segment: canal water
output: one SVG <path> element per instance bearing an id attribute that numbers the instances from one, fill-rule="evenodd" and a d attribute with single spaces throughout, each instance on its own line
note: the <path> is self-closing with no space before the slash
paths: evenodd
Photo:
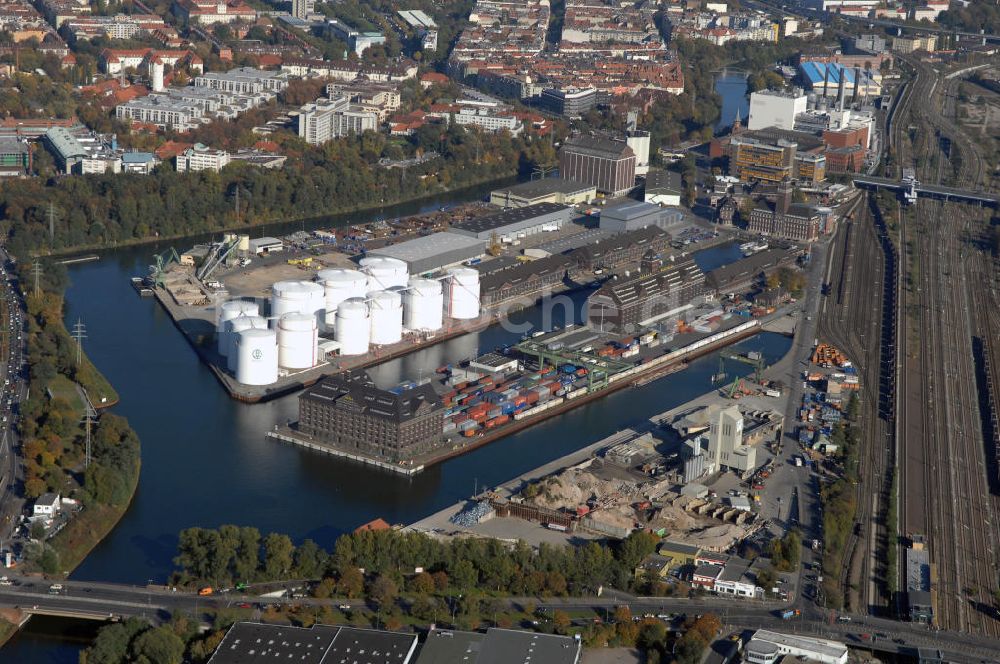
<path id="1" fill-rule="evenodd" d="M 89 329 L 85 350 L 122 396 L 114 411 L 128 418 L 142 440 L 142 471 L 136 498 L 118 526 L 73 574 L 73 578 L 141 584 L 165 580 L 172 570 L 178 531 L 192 526 L 211 527 L 232 523 L 287 533 L 299 542 L 308 537 L 329 548 L 337 536 L 379 516 L 394 524 L 412 522 L 472 494 L 473 488 L 496 485 L 652 415 L 678 405 L 711 389 L 710 377 L 718 370 L 715 354 L 694 362 L 688 369 L 640 388 L 629 388 L 405 479 L 266 439 L 263 433 L 278 423 L 297 418 L 295 395 L 252 406 L 232 401 L 154 300 L 138 298 L 128 278 L 146 272 L 151 248 L 123 248 L 103 255 L 100 261 L 76 265 L 69 270 L 72 283 L 66 294 L 66 320 L 82 319 Z M 433 373 L 437 367 L 516 341 L 523 332 L 497 327 L 446 342 L 377 367 L 372 374 L 382 386 Z M 77 644 L 45 640 L 43 630 L 16 637 L 0 654 L 2 662 L 76 662 Z M 569 297 L 570 306 L 532 308 L 512 317 L 512 321 L 546 329 L 579 320 L 586 292 Z M 766 333 L 738 345 L 739 350 L 760 350 L 771 363 L 783 355 L 790 345 L 787 337 Z M 698 256 L 700 264 L 727 262 L 733 250 L 727 243 Z"/>
<path id="2" fill-rule="evenodd" d="M 716 134 L 729 129 L 738 115 L 745 126 L 749 111 L 749 100 L 747 94 L 748 87 L 745 75 L 741 72 L 737 73 L 723 70 L 723 75 L 716 78 L 715 91 L 722 97 L 722 105 L 720 113 L 720 118 L 715 127 Z"/>

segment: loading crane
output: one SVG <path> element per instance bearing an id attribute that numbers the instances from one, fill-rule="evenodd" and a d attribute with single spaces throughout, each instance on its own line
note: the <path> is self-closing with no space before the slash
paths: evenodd
<path id="1" fill-rule="evenodd" d="M 180 259 L 178 254 L 174 248 L 172 247 L 160 254 L 154 254 L 155 264 L 149 266 L 151 278 L 155 286 L 163 287 L 164 283 L 164 275 L 167 268 L 172 263 L 180 264 Z"/>
<path id="2" fill-rule="evenodd" d="M 727 375 L 725 368 L 725 362 L 728 360 L 747 364 L 753 367 L 753 380 L 758 384 L 763 384 L 763 372 L 766 367 L 766 363 L 762 356 L 758 353 L 753 352 L 743 355 L 727 351 L 723 351 L 719 353 L 719 372 L 711 378 L 713 383 L 726 381 Z"/>

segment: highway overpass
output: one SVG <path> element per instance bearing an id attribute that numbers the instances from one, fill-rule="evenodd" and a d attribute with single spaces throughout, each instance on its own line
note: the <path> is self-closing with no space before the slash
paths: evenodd
<path id="1" fill-rule="evenodd" d="M 922 197 L 955 202 L 963 202 L 996 207 L 1000 204 L 1000 196 L 992 193 L 925 184 L 917 182 L 913 183 L 879 177 L 858 175 L 853 178 L 855 186 L 868 189 L 890 189 L 901 192 L 908 197 Z"/>

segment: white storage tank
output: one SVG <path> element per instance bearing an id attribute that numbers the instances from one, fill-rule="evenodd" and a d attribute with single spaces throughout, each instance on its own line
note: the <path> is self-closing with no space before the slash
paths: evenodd
<path id="1" fill-rule="evenodd" d="M 448 275 L 444 281 L 445 289 L 445 306 L 448 317 L 455 319 L 471 319 L 478 318 L 480 314 L 480 291 L 479 272 L 471 268 L 455 268 L 448 271 Z"/>
<path id="2" fill-rule="evenodd" d="M 404 293 L 404 326 L 411 330 L 439 330 L 443 325 L 443 288 L 439 281 L 431 279 L 414 278 L 409 281 L 409 287 Z"/>
<path id="3" fill-rule="evenodd" d="M 382 345 L 396 343 L 402 339 L 402 298 L 399 292 L 394 290 L 384 290 L 369 293 L 369 307 L 371 319 L 371 343 Z"/>
<path id="4" fill-rule="evenodd" d="M 267 385 L 275 383 L 278 378 L 278 350 L 275 331 L 270 329 L 263 329 L 251 328 L 238 333 L 236 345 L 237 362 L 235 376 L 237 381 L 246 385 Z"/>
<path id="5" fill-rule="evenodd" d="M 260 316 L 243 316 L 227 321 L 229 342 L 227 352 L 227 369 L 235 375 L 238 361 L 237 346 L 238 334 L 244 330 L 249 329 L 268 329 L 268 323 L 266 319 Z"/>
<path id="6" fill-rule="evenodd" d="M 227 356 L 230 349 L 233 345 L 231 334 L 228 322 L 233 319 L 243 316 L 259 316 L 259 306 L 254 302 L 247 300 L 232 300 L 223 303 L 220 308 L 219 320 L 217 330 L 218 351 L 220 355 Z"/>
<path id="7" fill-rule="evenodd" d="M 364 298 L 349 298 L 338 305 L 335 320 L 335 339 L 340 345 L 340 354 L 345 355 L 361 355 L 368 352 L 369 339 L 371 332 L 369 309 L 368 305 Z"/>
<path id="8" fill-rule="evenodd" d="M 368 276 L 368 291 L 386 290 L 394 286 L 406 286 L 408 281 L 408 268 L 405 262 L 389 257 L 374 256 L 361 259 L 360 264 L 362 269 Z"/>
<path id="9" fill-rule="evenodd" d="M 365 297 L 367 290 L 367 275 L 357 270 L 338 268 L 322 270 L 317 273 L 317 282 L 323 285 L 325 306 L 325 329 L 331 330 L 335 328 L 336 311 L 340 303 L 347 299 L 355 297 Z"/>
<path id="10" fill-rule="evenodd" d="M 290 312 L 285 314 L 279 319 L 277 328 L 278 358 L 279 367 L 289 369 L 307 369 L 317 365 L 318 326 L 314 315 L 306 313 Z"/>
<path id="11" fill-rule="evenodd" d="M 318 283 L 307 281 L 298 280 L 277 282 L 272 287 L 270 316 L 274 319 L 279 319 L 287 313 L 300 313 L 316 316 L 317 322 L 322 321 L 324 317 L 325 302 L 324 287 Z"/>

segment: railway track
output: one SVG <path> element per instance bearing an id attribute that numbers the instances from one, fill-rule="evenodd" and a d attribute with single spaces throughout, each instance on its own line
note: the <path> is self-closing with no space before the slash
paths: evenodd
<path id="1" fill-rule="evenodd" d="M 927 534 L 932 562 L 937 570 L 935 621 L 939 627 L 1000 637 L 1000 625 L 991 595 L 998 586 L 997 568 L 998 498 L 992 492 L 977 382 L 975 339 L 993 346 L 1000 331 L 996 310 L 995 264 L 980 241 L 986 221 L 984 213 L 975 207 L 922 200 L 901 228 L 900 246 L 909 258 L 901 263 L 909 287 L 904 297 L 905 333 L 901 335 L 902 385 L 901 403 L 900 522 L 905 534 Z M 976 148 L 954 121 L 957 80 L 945 80 L 935 94 L 940 78 L 927 64 L 915 60 L 914 98 L 928 98 L 928 103 L 910 108 L 911 122 L 917 125 L 915 145 L 909 145 L 899 120 L 892 131 L 900 155 L 909 151 L 920 181 L 941 183 L 945 178 L 965 187 L 980 187 L 985 165 Z M 904 544 L 899 549 L 901 587 L 905 589 Z"/>

